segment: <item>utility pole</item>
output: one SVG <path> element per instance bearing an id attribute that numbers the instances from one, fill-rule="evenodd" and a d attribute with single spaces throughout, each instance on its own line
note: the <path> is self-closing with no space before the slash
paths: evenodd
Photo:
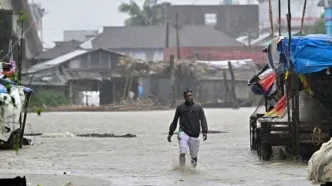
<path id="1" fill-rule="evenodd" d="M 278 11 L 279 13 L 278 18 L 279 32 L 279 36 L 281 36 L 281 0 L 278 0 Z"/>
<path id="2" fill-rule="evenodd" d="M 271 33 L 271 37 L 273 40 L 274 36 L 274 33 L 273 20 L 272 7 L 271 0 L 268 0 L 269 6 L 269 15 L 270 21 Z"/>
<path id="3" fill-rule="evenodd" d="M 164 20 L 166 32 L 165 31 L 166 35 L 165 48 L 168 49 L 169 47 L 169 23 L 168 19 L 167 6 L 168 6 L 167 3 L 164 3 Z"/>
<path id="4" fill-rule="evenodd" d="M 175 108 L 176 104 L 176 85 L 175 68 L 175 64 L 174 55 L 171 55 L 170 58 L 170 71 L 171 75 L 170 73 L 171 90 L 171 98 L 172 96 L 171 107 L 174 108 Z"/>
<path id="5" fill-rule="evenodd" d="M 306 10 L 307 0 L 304 0 L 304 4 L 303 9 L 301 23 L 301 30 L 300 31 L 301 35 L 303 35 L 304 29 L 304 19 Z"/>
<path id="6" fill-rule="evenodd" d="M 176 37 L 177 53 L 177 59 L 180 59 L 181 58 L 180 53 L 180 46 L 179 31 L 180 28 L 179 23 L 179 15 L 180 14 L 176 13 L 176 22 L 175 26 L 176 32 Z"/>
<path id="7" fill-rule="evenodd" d="M 165 47 L 167 50 L 169 47 L 169 23 L 167 19 L 165 25 L 166 29 L 166 33 L 165 31 L 166 34 Z"/>
<path id="8" fill-rule="evenodd" d="M 23 52 L 25 45 L 25 43 L 23 39 L 24 27 L 24 22 L 22 19 L 21 24 L 21 36 L 20 41 L 19 52 L 20 50 L 18 63 L 17 68 L 18 66 L 18 80 L 21 84 L 21 80 L 22 68 L 23 56 L 24 52 Z"/>

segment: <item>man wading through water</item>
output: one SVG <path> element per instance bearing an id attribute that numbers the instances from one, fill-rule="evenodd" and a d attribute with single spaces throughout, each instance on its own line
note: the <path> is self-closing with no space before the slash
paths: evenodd
<path id="1" fill-rule="evenodd" d="M 169 134 L 167 138 L 168 142 L 171 142 L 171 138 L 173 134 L 177 127 L 178 120 L 180 117 L 180 125 L 178 135 L 178 139 L 180 151 L 180 166 L 185 166 L 185 155 L 189 146 L 189 152 L 190 150 L 191 159 L 191 163 L 194 168 L 197 166 L 197 158 L 200 142 L 199 135 L 202 127 L 203 137 L 204 142 L 207 138 L 208 127 L 204 111 L 201 105 L 194 103 L 193 100 L 192 91 L 188 89 L 183 92 L 185 102 L 177 106 L 174 118 L 169 128 Z"/>

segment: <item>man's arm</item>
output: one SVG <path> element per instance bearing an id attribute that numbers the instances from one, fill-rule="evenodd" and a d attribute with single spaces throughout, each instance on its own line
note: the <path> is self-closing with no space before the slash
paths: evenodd
<path id="1" fill-rule="evenodd" d="M 199 114 L 199 118 L 201 122 L 201 124 L 202 132 L 206 134 L 208 133 L 208 127 L 206 118 L 203 107 L 201 105 Z"/>
<path id="2" fill-rule="evenodd" d="M 177 107 L 175 113 L 172 123 L 170 124 L 169 131 L 169 135 L 172 136 L 177 127 L 178 120 L 180 116 L 180 111 L 179 107 Z"/>

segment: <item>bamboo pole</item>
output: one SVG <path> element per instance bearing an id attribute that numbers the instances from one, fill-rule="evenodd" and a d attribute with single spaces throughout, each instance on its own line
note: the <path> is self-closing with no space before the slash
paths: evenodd
<path id="1" fill-rule="evenodd" d="M 232 102 L 233 110 L 234 108 L 234 98 L 232 92 L 231 94 L 231 90 L 229 86 L 228 85 L 226 71 L 223 71 L 223 78 L 224 86 L 226 93 L 225 98 L 227 94 L 228 96 L 229 97 L 231 102 Z M 225 99 L 224 102 L 225 103 L 226 103 Z"/>
<path id="2" fill-rule="evenodd" d="M 303 9 L 301 21 L 301 27 L 300 34 L 303 35 L 304 25 L 304 20 L 306 9 L 307 0 L 304 0 L 304 4 Z"/>
<path id="3" fill-rule="evenodd" d="M 237 109 L 239 108 L 236 95 L 236 84 L 234 72 L 232 68 L 231 62 L 229 60 L 228 64 L 228 68 L 230 73 L 231 79 L 231 86 L 230 93 L 232 96 L 232 101 L 233 109 Z"/>
<path id="4" fill-rule="evenodd" d="M 174 108 L 176 107 L 176 83 L 175 70 L 176 66 L 174 58 L 174 55 L 171 55 L 170 58 L 170 66 L 171 70 L 170 74 L 171 90 L 171 107 Z"/>
<path id="5" fill-rule="evenodd" d="M 278 20 L 279 30 L 278 28 L 279 32 L 279 36 L 281 36 L 281 0 L 278 0 Z"/>
<path id="6" fill-rule="evenodd" d="M 269 2 L 269 16 L 270 20 L 271 32 L 271 38 L 274 38 L 274 31 L 273 20 L 272 7 L 271 0 L 267 1 Z"/>
<path id="7" fill-rule="evenodd" d="M 133 78 L 133 74 L 135 70 L 136 65 L 136 61 L 134 61 L 132 70 L 130 71 L 131 75 L 130 73 L 130 78 L 127 92 L 131 91 L 132 84 Z"/>

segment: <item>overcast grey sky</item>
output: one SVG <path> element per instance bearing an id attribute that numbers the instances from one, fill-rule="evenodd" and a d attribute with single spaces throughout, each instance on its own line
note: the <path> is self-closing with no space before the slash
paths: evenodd
<path id="1" fill-rule="evenodd" d="M 123 14 L 119 13 L 117 8 L 121 2 L 129 3 L 129 0 L 29 0 L 29 2 L 42 3 L 42 7 L 46 9 L 47 13 L 43 20 L 43 40 L 49 47 L 53 46 L 53 41 L 58 41 L 63 39 L 63 30 L 76 29 L 100 29 L 104 26 L 119 26 L 123 25 L 124 20 L 127 16 Z M 165 1 L 170 2 L 173 4 L 219 4 L 224 0 L 167 0 Z M 242 3 L 253 2 L 257 0 L 233 0 Z M 136 3 L 142 4 L 145 0 L 135 0 Z M 160 2 L 164 2 L 164 0 L 159 0 Z"/>

